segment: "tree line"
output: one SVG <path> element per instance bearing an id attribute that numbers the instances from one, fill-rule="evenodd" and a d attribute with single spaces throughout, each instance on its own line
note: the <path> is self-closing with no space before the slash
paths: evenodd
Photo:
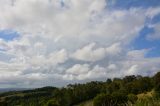
<path id="1" fill-rule="evenodd" d="M 122 106 L 129 102 L 133 104 L 137 101 L 137 94 L 144 93 L 153 90 L 155 91 L 154 98 L 159 99 L 160 97 L 160 72 L 159 72 L 152 77 L 144 76 L 137 75 L 137 76 L 133 75 L 129 76 L 125 76 L 124 78 L 120 78 L 108 79 L 105 81 L 94 81 L 83 84 L 70 84 L 65 87 L 60 88 L 52 87 L 48 87 L 40 88 L 32 90 L 18 91 L 8 92 L 0 94 L 0 106 L 73 106 L 82 102 L 93 99 L 94 105 L 95 106 Z"/>

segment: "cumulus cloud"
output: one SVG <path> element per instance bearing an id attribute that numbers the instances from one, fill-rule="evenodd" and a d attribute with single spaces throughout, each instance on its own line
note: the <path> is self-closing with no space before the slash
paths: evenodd
<path id="1" fill-rule="evenodd" d="M 141 74 L 143 75 L 152 74 L 159 68 L 160 58 L 146 58 L 144 55 L 148 53 L 148 49 L 138 50 L 133 50 L 128 47 L 133 40 L 139 35 L 139 33 L 144 26 L 147 19 L 151 19 L 155 16 L 160 13 L 159 8 L 131 8 L 127 10 L 124 9 L 120 10 L 107 8 L 107 0 L 0 0 L 0 30 L 11 29 L 17 32 L 20 35 L 13 40 L 7 41 L 2 38 L 0 40 L 0 85 L 7 86 L 20 86 L 18 85 L 34 87 L 34 86 L 57 85 L 60 81 L 63 86 L 66 82 L 94 80 L 105 78 L 120 77 L 129 74 Z M 158 24 L 154 26 L 155 31 L 151 38 L 158 38 L 159 29 Z"/>
<path id="2" fill-rule="evenodd" d="M 108 47 L 104 48 L 102 47 L 94 49 L 96 45 L 95 43 L 92 43 L 82 48 L 77 50 L 75 53 L 74 52 L 72 57 L 79 60 L 86 61 L 92 61 L 90 62 L 94 61 L 92 62 L 97 61 L 103 59 L 104 57 L 111 56 L 115 56 L 121 53 L 122 52 L 122 48 L 121 48 L 119 43 L 116 43 Z"/>
<path id="3" fill-rule="evenodd" d="M 101 59 L 104 58 L 105 54 L 105 48 L 101 48 L 95 49 L 93 51 L 93 47 L 94 48 L 96 44 L 94 43 L 92 43 L 76 51 L 73 55 L 73 57 L 80 60 L 89 61 L 96 61 Z"/>
<path id="4" fill-rule="evenodd" d="M 77 64 L 67 70 L 66 73 L 67 74 L 62 77 L 66 80 L 81 80 L 92 79 L 104 77 L 106 76 L 106 73 L 105 68 L 101 67 L 98 65 L 97 65 L 92 68 L 87 64 L 79 65 L 81 64 Z"/>
<path id="5" fill-rule="evenodd" d="M 84 74 L 88 72 L 89 70 L 89 65 L 87 64 L 82 65 L 78 64 L 75 65 L 67 70 L 66 69 L 66 73 L 79 75 L 80 74 Z"/>

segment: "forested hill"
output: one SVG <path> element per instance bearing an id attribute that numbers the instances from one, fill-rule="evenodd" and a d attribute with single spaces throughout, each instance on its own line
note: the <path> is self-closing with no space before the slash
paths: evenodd
<path id="1" fill-rule="evenodd" d="M 114 78 L 113 80 L 109 79 L 108 79 L 104 82 L 93 81 L 85 84 L 75 84 L 71 85 L 71 84 L 66 87 L 61 88 L 51 87 L 45 87 L 31 90 L 17 91 L 12 91 L 0 94 L 0 106 L 73 106 L 78 104 L 89 100 L 93 100 L 93 105 L 96 106 L 117 106 L 121 105 L 122 106 L 125 104 L 132 105 L 138 103 L 139 101 L 146 102 L 146 99 L 140 99 L 138 95 L 142 94 L 142 93 L 146 94 L 147 92 L 151 92 L 151 95 L 146 97 L 149 104 L 152 101 L 153 103 L 157 103 L 158 104 L 154 106 L 160 106 L 160 102 L 153 102 L 154 101 L 153 100 L 158 101 L 159 101 L 160 93 L 160 72 L 153 76 L 154 77 L 150 77 L 144 76 L 146 77 L 131 75 L 133 76 L 127 76 L 123 78 Z"/>

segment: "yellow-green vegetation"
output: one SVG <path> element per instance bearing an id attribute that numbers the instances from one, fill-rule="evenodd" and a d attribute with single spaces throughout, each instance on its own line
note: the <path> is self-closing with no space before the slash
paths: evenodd
<path id="1" fill-rule="evenodd" d="M 139 101 L 140 100 L 144 100 L 149 98 L 153 98 L 155 92 L 154 91 L 153 89 L 152 91 L 143 93 L 137 95 Z"/>
<path id="2" fill-rule="evenodd" d="M 143 93 L 137 95 L 138 99 L 134 105 L 135 106 L 160 106 L 160 100 L 156 98 L 155 97 L 155 92 L 153 89 L 152 91 Z"/>
<path id="3" fill-rule="evenodd" d="M 160 106 L 160 100 L 158 100 L 154 99 L 154 93 L 155 93 L 153 89 L 152 91 L 138 94 L 136 95 L 137 97 L 137 99 L 133 105 L 132 103 L 128 101 L 128 103 L 126 103 L 126 106 Z M 87 101 L 82 103 L 78 105 L 75 106 L 95 106 L 93 104 L 93 100 L 89 100 L 91 101 Z"/>
<path id="4" fill-rule="evenodd" d="M 93 106 L 93 100 L 89 100 L 89 101 L 84 102 L 78 105 L 75 106 Z"/>

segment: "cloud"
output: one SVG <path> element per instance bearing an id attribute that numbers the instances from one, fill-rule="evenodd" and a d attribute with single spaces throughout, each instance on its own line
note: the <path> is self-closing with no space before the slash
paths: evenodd
<path id="1" fill-rule="evenodd" d="M 132 50 L 129 46 L 134 39 L 138 37 L 140 31 L 146 24 L 147 18 L 151 19 L 159 13 L 159 7 L 153 8 L 135 8 L 133 7 L 127 10 L 125 9 L 108 9 L 106 0 L 30 0 L 15 0 L 14 2 L 11 0 L 0 0 L 0 29 L 5 30 L 10 29 L 19 34 L 20 35 L 11 40 L 7 41 L 0 39 L 0 85 L 12 87 L 13 86 L 36 87 L 48 85 L 57 85 L 55 86 L 65 85 L 67 80 L 71 83 L 76 81 L 77 82 L 81 81 L 96 80 L 106 78 L 120 77 L 125 75 L 134 73 L 135 74 L 150 75 L 160 68 L 158 64 L 160 63 L 159 58 L 146 58 L 145 55 L 149 50 L 145 48 L 141 50 Z M 154 25 L 155 32 L 151 37 L 152 39 L 159 38 L 158 33 L 158 24 Z"/>
<path id="2" fill-rule="evenodd" d="M 73 54 L 73 58 L 80 60 L 89 61 L 96 61 L 104 58 L 105 54 L 105 48 L 98 48 L 94 50 L 92 49 L 94 48 L 96 44 L 94 43 L 92 43 L 78 50 Z"/>
<path id="3" fill-rule="evenodd" d="M 160 8 L 158 7 L 154 8 L 152 7 L 151 9 L 150 7 L 146 13 L 146 15 L 150 17 L 152 19 L 157 15 L 160 13 Z"/>
<path id="4" fill-rule="evenodd" d="M 154 30 L 154 32 L 153 33 L 148 35 L 147 38 L 149 40 L 156 40 L 160 39 L 160 23 L 158 23 L 156 24 L 151 26 Z"/>
<path id="5" fill-rule="evenodd" d="M 127 54 L 130 59 L 140 59 L 145 58 L 145 56 L 149 51 L 149 49 L 143 49 L 139 50 L 133 50 L 128 52 Z"/>
<path id="6" fill-rule="evenodd" d="M 94 49 L 96 46 L 96 44 L 94 43 L 92 43 L 82 48 L 77 50 L 75 53 L 74 52 L 72 57 L 79 60 L 86 61 L 90 61 L 92 62 L 100 60 L 107 56 L 115 56 L 119 54 L 119 52 L 120 54 L 122 50 L 119 43 L 116 43 L 108 47 L 104 48 L 102 47 Z"/>
<path id="7" fill-rule="evenodd" d="M 92 79 L 104 77 L 106 76 L 106 73 L 105 68 L 101 67 L 98 65 L 94 66 L 91 70 L 91 67 L 87 64 L 79 65 L 81 64 L 77 64 L 67 70 L 66 72 L 67 74 L 62 77 L 66 80 L 81 80 Z"/>
<path id="8" fill-rule="evenodd" d="M 80 74 L 84 74 L 88 72 L 89 70 L 89 65 L 87 64 L 82 65 L 78 64 L 75 65 L 69 69 L 65 71 L 67 72 L 66 73 L 78 75 Z"/>
<path id="9" fill-rule="evenodd" d="M 6 43 L 3 39 L 0 39 L 0 49 L 3 50 L 7 50 L 8 49 L 8 45 Z"/>

